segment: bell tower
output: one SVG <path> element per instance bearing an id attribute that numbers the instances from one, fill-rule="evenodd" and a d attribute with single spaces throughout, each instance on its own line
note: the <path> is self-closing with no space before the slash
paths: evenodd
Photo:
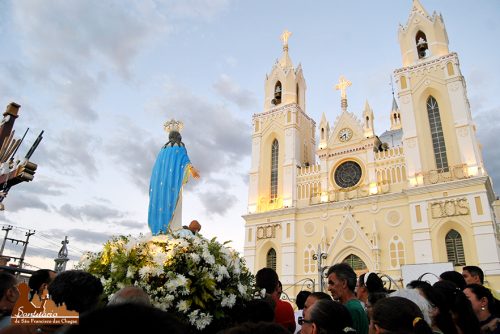
<path id="1" fill-rule="evenodd" d="M 406 157 L 408 178 L 411 186 L 422 184 L 422 176 L 429 172 L 446 173 L 461 170 L 469 176 L 485 175 L 480 148 L 477 140 L 468 100 L 465 81 L 460 70 L 458 55 L 448 50 L 448 38 L 442 15 L 435 12 L 430 16 L 418 0 L 414 0 L 408 21 L 405 26 L 399 28 L 399 38 L 403 67 L 393 72 L 399 89 L 398 95 L 400 104 L 401 124 L 403 131 L 403 145 Z"/>
<path id="2" fill-rule="evenodd" d="M 281 58 L 276 61 L 270 73 L 266 76 L 264 85 L 265 93 L 263 112 L 253 115 L 252 158 L 250 176 L 248 209 L 249 213 L 261 212 L 295 206 L 297 195 L 296 185 L 297 167 L 308 166 L 315 163 L 315 122 L 305 112 L 305 95 L 306 85 L 301 65 L 294 67 L 288 51 L 288 39 L 292 33 L 285 31 L 281 36 L 283 51 Z"/>

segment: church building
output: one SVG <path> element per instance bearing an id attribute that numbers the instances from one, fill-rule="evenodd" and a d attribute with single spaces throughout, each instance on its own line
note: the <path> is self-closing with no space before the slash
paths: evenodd
<path id="1" fill-rule="evenodd" d="M 390 117 L 390 129 L 382 133 L 375 132 L 373 111 L 367 102 L 359 117 L 348 110 L 348 79 L 341 77 L 336 87 L 340 92 L 341 100 L 337 115 L 323 115 L 317 124 L 306 112 L 306 83 L 301 66 L 294 67 L 289 54 L 287 30 L 282 35 L 283 53 L 266 76 L 264 109 L 253 116 L 252 151 L 249 184 L 248 211 L 245 215 L 245 232 L 244 255 L 248 266 L 253 273 L 264 267 L 275 268 L 285 289 L 306 278 L 318 280 L 318 256 L 322 258 L 322 267 L 346 261 L 359 273 L 370 271 L 386 274 L 403 284 L 403 268 L 408 265 L 449 263 L 450 267 L 460 272 L 463 265 L 477 265 L 484 270 L 488 283 L 495 289 L 500 289 L 500 260 L 498 229 L 495 211 L 499 214 L 500 201 L 496 200 L 490 177 L 485 169 L 468 98 L 465 80 L 461 72 L 457 53 L 450 51 L 446 29 L 440 13 L 429 14 L 418 0 L 414 0 L 407 24 L 398 28 L 402 67 L 395 69 L 393 75 L 397 90 L 391 109 L 384 117 Z M 336 116 L 332 123 L 327 119 Z"/>

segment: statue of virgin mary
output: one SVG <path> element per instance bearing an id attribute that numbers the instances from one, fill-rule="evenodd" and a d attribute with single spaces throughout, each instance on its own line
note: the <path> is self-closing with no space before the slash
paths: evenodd
<path id="1" fill-rule="evenodd" d="M 199 178 L 198 171 L 192 166 L 185 147 L 180 132 L 183 127 L 183 123 L 179 121 L 171 120 L 165 123 L 164 128 L 169 134 L 169 141 L 163 146 L 158 155 L 154 165 L 150 182 L 148 220 L 149 227 L 153 235 L 165 234 L 169 231 L 173 231 L 181 227 L 182 209 L 182 187 L 187 181 L 190 174 L 195 178 Z"/>

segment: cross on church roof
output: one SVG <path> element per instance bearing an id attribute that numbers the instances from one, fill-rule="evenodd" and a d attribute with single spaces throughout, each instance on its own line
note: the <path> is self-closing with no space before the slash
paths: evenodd
<path id="1" fill-rule="evenodd" d="M 339 82 L 335 87 L 336 90 L 340 90 L 341 92 L 341 97 L 342 99 L 346 99 L 346 91 L 347 87 L 351 86 L 353 84 L 343 76 L 341 76 L 340 75 Z"/>
<path id="2" fill-rule="evenodd" d="M 285 29 L 283 33 L 281 34 L 280 39 L 282 40 L 283 44 L 283 50 L 288 50 L 288 38 L 293 34 L 286 29 Z"/>

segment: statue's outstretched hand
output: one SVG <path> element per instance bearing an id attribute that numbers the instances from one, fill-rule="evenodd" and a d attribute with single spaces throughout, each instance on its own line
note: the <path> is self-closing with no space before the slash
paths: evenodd
<path id="1" fill-rule="evenodd" d="M 198 170 L 192 166 L 191 166 L 190 170 L 193 177 L 193 178 L 198 179 L 200 178 L 200 175 Z"/>

